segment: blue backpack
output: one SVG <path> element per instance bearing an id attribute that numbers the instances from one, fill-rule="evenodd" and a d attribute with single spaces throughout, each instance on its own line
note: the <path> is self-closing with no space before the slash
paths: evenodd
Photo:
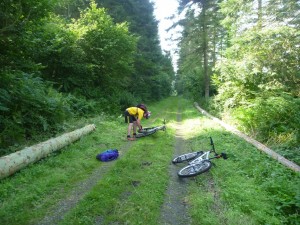
<path id="1" fill-rule="evenodd" d="M 118 158 L 119 154 L 117 149 L 111 149 L 107 150 L 97 155 L 96 157 L 98 160 L 106 162 L 114 160 Z"/>

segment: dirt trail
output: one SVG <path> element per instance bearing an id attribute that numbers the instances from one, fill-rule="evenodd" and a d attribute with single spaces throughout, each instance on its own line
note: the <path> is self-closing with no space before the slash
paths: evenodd
<path id="1" fill-rule="evenodd" d="M 73 189 L 73 190 L 70 195 L 69 195 L 64 199 L 59 202 L 54 206 L 52 207 L 52 211 L 47 216 L 43 218 L 43 220 L 38 222 L 37 225 L 53 225 L 57 224 L 64 218 L 65 214 L 75 207 L 78 202 L 85 196 L 85 194 L 89 192 L 109 170 L 115 163 L 117 161 L 111 161 L 101 166 L 97 169 L 85 180 L 77 184 Z M 121 154 L 123 154 L 130 148 L 131 142 L 127 142 L 121 149 L 119 149 Z"/>
<path id="2" fill-rule="evenodd" d="M 188 179 L 181 179 L 177 176 L 177 172 L 178 168 L 171 163 L 169 167 L 170 181 L 166 193 L 166 197 L 162 209 L 160 224 L 169 225 L 190 225 L 190 219 L 187 213 L 187 203 L 185 198 L 187 191 Z M 183 140 L 184 131 L 181 125 L 181 111 L 179 106 L 177 116 L 176 143 L 174 153 L 174 157 L 181 154 L 187 151 L 183 151 L 186 148 L 184 138 Z"/>
<path id="3" fill-rule="evenodd" d="M 190 219 L 187 213 L 188 206 L 185 198 L 186 198 L 188 179 L 180 179 L 177 175 L 178 167 L 170 163 L 169 170 L 170 178 L 168 187 L 166 191 L 166 197 L 163 205 L 159 224 L 164 225 L 190 225 Z M 59 223 L 69 211 L 75 207 L 78 203 L 99 181 L 110 169 L 116 162 L 112 161 L 98 168 L 85 180 L 76 185 L 70 195 L 53 206 L 51 212 L 36 224 L 40 225 L 54 225 Z M 174 153 L 174 157 L 185 152 L 186 152 L 185 148 L 184 134 L 184 130 L 181 124 L 181 112 L 180 107 L 178 109 L 177 118 L 176 141 Z M 120 150 L 124 154 L 131 147 L 131 142 L 127 142 Z"/>

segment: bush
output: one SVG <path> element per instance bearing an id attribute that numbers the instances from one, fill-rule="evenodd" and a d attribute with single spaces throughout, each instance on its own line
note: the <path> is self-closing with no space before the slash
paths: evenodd
<path id="1" fill-rule="evenodd" d="M 297 102 L 294 98 L 287 95 L 282 94 L 281 96 L 271 96 L 267 98 L 260 97 L 253 100 L 246 105 L 241 106 L 234 110 L 233 116 L 238 119 L 241 123 L 244 129 L 248 131 L 256 131 L 256 136 L 260 139 L 264 138 L 265 140 L 276 137 L 283 134 L 286 134 L 286 136 L 291 136 L 287 134 L 293 134 L 291 140 L 295 145 L 299 141 L 298 124 L 300 124 L 300 103 L 299 98 Z"/>
<path id="2" fill-rule="evenodd" d="M 1 73 L 0 93 L 0 148 L 4 148 L 16 144 L 42 132 L 51 132 L 57 129 L 59 124 L 72 115 L 72 113 L 68 103 L 63 96 L 52 88 L 50 84 L 35 76 L 21 72 L 16 71 L 12 72 L 7 71 Z"/>
<path id="3" fill-rule="evenodd" d="M 230 113 L 240 122 L 243 129 L 259 140 L 265 142 L 285 143 L 286 146 L 295 147 L 299 146 L 300 141 L 298 124 L 300 124 L 299 80 L 298 64 L 298 53 L 295 47 L 299 42 L 299 38 L 298 31 L 294 27 L 280 26 L 275 27 L 267 27 L 263 29 L 249 29 L 237 37 L 233 44 L 226 52 L 226 56 L 217 65 L 217 72 L 213 79 L 213 83 L 217 86 L 218 94 L 215 99 L 219 111 L 227 114 Z"/>
<path id="4" fill-rule="evenodd" d="M 98 102 L 94 100 L 88 100 L 83 96 L 75 96 L 71 94 L 68 94 L 66 97 L 66 101 L 67 101 L 71 110 L 76 117 L 80 117 L 82 116 L 86 117 L 100 112 L 101 111 L 101 107 L 99 106 L 99 102 Z"/>
<path id="5" fill-rule="evenodd" d="M 139 98 L 134 98 L 136 97 L 132 94 L 127 92 L 123 92 L 119 99 L 120 109 L 122 112 L 126 110 L 125 109 L 131 106 L 134 106 L 141 102 L 141 99 Z"/>

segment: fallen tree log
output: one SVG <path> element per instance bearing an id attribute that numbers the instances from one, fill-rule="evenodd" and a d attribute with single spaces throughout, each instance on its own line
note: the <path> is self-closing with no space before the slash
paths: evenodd
<path id="1" fill-rule="evenodd" d="M 23 168 L 27 166 L 28 164 L 36 162 L 41 159 L 45 157 L 49 154 L 62 148 L 79 139 L 83 136 L 91 132 L 96 128 L 94 124 L 90 124 L 80 129 L 64 134 L 60 136 L 38 144 L 24 149 L 6 156 L 0 158 L 0 179 L 7 177 L 13 174 Z"/>
<path id="2" fill-rule="evenodd" d="M 198 105 L 199 104 L 195 102 L 194 104 L 195 106 L 200 112 L 208 117 L 214 121 L 218 123 L 222 126 L 227 130 L 233 133 L 242 138 L 253 145 L 260 150 L 264 152 L 281 163 L 282 164 L 297 172 L 300 172 L 300 166 L 288 160 L 282 156 L 275 152 L 271 149 L 259 142 L 255 140 L 243 133 L 229 125 L 225 123 L 219 119 L 214 117 L 207 112 Z"/>

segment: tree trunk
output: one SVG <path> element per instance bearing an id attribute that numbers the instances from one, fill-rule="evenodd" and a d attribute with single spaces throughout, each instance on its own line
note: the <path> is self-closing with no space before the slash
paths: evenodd
<path id="1" fill-rule="evenodd" d="M 259 29 L 261 30 L 262 28 L 262 0 L 258 0 L 258 20 L 257 24 Z"/>
<path id="2" fill-rule="evenodd" d="M 208 45 L 207 36 L 208 36 L 207 32 L 206 11 L 207 5 L 206 0 L 204 0 L 202 3 L 203 9 L 202 7 L 202 12 L 203 20 L 202 18 L 203 28 L 203 51 L 204 67 L 204 71 L 205 89 L 205 98 L 209 98 L 210 78 L 208 70 Z"/>
<path id="3" fill-rule="evenodd" d="M 83 136 L 95 130 L 96 126 L 92 124 L 86 126 L 82 128 L 69 133 L 64 134 L 60 136 L 38 144 L 24 149 L 6 156 L 0 158 L 0 179 L 4 178 L 13 174 L 21 169 L 25 167 L 29 164 L 37 161 L 45 157 L 49 154 L 62 148 L 79 139 Z"/>

